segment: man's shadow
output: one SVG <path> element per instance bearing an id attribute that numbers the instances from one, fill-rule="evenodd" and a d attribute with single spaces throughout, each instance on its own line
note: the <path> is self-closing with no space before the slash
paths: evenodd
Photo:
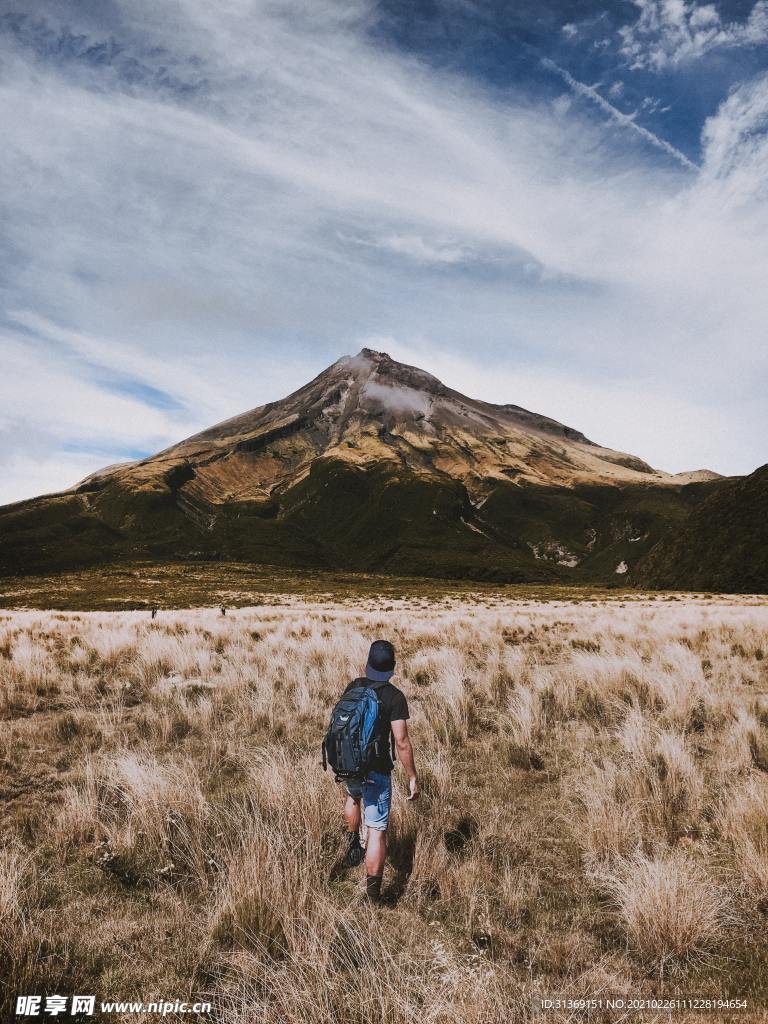
<path id="1" fill-rule="evenodd" d="M 392 829 L 388 835 L 388 843 L 387 864 L 389 869 L 386 888 L 382 892 L 381 901 L 383 905 L 392 907 L 396 906 L 406 890 L 409 878 L 412 872 L 416 846 L 416 834 L 402 832 Z M 345 862 L 346 851 L 337 858 L 331 869 L 329 876 L 329 882 L 338 882 L 347 877 L 350 871 L 358 870 Z"/>
<path id="2" fill-rule="evenodd" d="M 389 882 L 382 894 L 381 900 L 384 905 L 393 907 L 397 905 L 404 894 L 412 873 L 416 847 L 416 831 L 402 831 L 394 829 L 388 839 L 388 861 L 391 871 Z"/>

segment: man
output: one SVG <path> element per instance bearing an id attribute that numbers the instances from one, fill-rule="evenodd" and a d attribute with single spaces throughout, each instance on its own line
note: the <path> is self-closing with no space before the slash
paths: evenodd
<path id="1" fill-rule="evenodd" d="M 384 639 L 372 642 L 365 671 L 366 679 L 371 682 L 388 684 L 377 688 L 383 736 L 386 741 L 383 752 L 376 758 L 370 771 L 363 780 L 350 779 L 346 781 L 346 795 L 343 814 L 347 831 L 348 849 L 345 861 L 350 866 L 355 866 L 362 860 L 363 852 L 359 838 L 361 822 L 361 799 L 364 807 L 364 819 L 368 831 L 365 851 L 366 891 L 368 898 L 375 903 L 379 900 L 387 848 L 386 836 L 391 802 L 391 773 L 394 767 L 390 752 L 390 737 L 393 737 L 398 757 L 409 776 L 409 801 L 417 800 L 420 791 L 407 724 L 409 713 L 405 694 L 389 682 L 394 674 L 395 664 L 395 652 L 392 644 Z M 354 680 L 346 689 L 345 693 L 360 683 Z"/>

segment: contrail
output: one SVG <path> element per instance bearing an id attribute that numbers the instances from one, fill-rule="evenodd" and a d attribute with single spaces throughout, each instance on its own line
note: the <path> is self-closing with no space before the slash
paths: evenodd
<path id="1" fill-rule="evenodd" d="M 576 79 L 566 70 L 547 57 L 542 57 L 541 62 L 543 66 L 559 75 L 575 93 L 593 101 L 615 121 L 622 126 L 631 128 L 651 144 L 671 156 L 686 168 L 697 171 L 701 168 L 673 145 L 637 123 L 632 117 L 622 112 L 610 103 L 594 88 Z"/>

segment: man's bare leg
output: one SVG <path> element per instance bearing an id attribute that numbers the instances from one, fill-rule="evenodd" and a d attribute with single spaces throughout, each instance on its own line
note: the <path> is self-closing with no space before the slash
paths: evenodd
<path id="1" fill-rule="evenodd" d="M 386 831 L 373 829 L 369 827 L 366 848 L 366 854 L 365 861 L 367 874 L 371 876 L 382 876 L 387 853 L 387 844 Z"/>
<path id="2" fill-rule="evenodd" d="M 383 873 L 387 852 L 387 844 L 386 831 L 369 828 L 366 849 L 365 862 L 367 879 L 366 888 L 368 897 L 376 902 L 379 898 Z"/>
<path id="3" fill-rule="evenodd" d="M 346 827 L 349 833 L 355 833 L 359 832 L 361 821 L 360 798 L 355 798 L 347 794 L 344 805 L 343 814 Z"/>
<path id="4" fill-rule="evenodd" d="M 360 797 L 356 798 L 347 794 L 344 805 L 343 814 L 345 824 L 347 831 L 347 852 L 345 858 L 345 864 L 349 867 L 354 867 L 360 864 L 363 859 L 364 853 L 359 840 L 359 832 L 361 824 L 361 804 Z"/>

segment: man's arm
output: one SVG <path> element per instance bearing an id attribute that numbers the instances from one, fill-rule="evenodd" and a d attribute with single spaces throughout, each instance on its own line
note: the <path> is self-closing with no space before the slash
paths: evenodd
<path id="1" fill-rule="evenodd" d="M 410 795 L 407 800 L 414 800 L 419 796 L 420 788 L 417 778 L 412 746 L 408 733 L 407 720 L 401 719 L 390 722 L 395 742 L 398 756 L 408 774 Z"/>

